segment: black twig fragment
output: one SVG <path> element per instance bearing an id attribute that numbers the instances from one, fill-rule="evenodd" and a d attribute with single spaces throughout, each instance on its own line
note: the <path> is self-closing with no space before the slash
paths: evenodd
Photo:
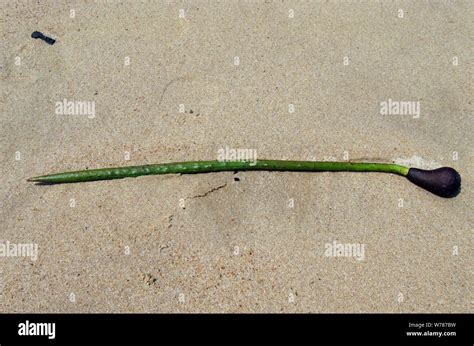
<path id="1" fill-rule="evenodd" d="M 42 33 L 38 31 L 34 31 L 31 35 L 32 38 L 37 39 L 41 39 L 47 43 L 51 45 L 53 45 L 56 41 L 56 40 L 47 36 L 46 36 Z"/>

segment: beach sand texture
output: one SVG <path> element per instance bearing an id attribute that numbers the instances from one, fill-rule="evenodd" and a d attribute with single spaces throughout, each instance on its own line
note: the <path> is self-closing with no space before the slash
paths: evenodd
<path id="1" fill-rule="evenodd" d="M 37 259 L 5 253 L 0 259 L 0 312 L 473 312 L 473 117 L 473 1 L 307 1 L 217 1 L 7 2 L 1 2 L 0 79 L 0 176 L 0 245 L 37 244 Z M 418 188 L 405 179 L 391 174 L 254 172 L 153 176 L 77 184 L 39 186 L 25 181 L 29 177 L 62 171 L 177 161 L 216 159 L 219 148 L 255 149 L 261 159 L 397 161 L 421 167 L 451 166 L 462 174 L 462 192 L 455 198 L 443 199 Z M 381 114 L 381 102 L 419 104 L 419 114 Z M 66 101 L 94 104 L 94 114 L 60 114 L 57 103 Z M 332 257 L 326 249 L 351 243 L 360 251 Z M 30 35 L 37 30 L 57 40 L 53 46 Z"/>

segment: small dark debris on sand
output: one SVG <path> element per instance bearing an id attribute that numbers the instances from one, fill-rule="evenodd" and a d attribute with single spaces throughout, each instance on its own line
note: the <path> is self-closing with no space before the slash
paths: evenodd
<path id="1" fill-rule="evenodd" d="M 31 35 L 32 38 L 36 39 L 40 39 L 51 45 L 53 45 L 56 41 L 56 40 L 47 36 L 46 36 L 42 33 L 38 31 L 34 31 Z"/>

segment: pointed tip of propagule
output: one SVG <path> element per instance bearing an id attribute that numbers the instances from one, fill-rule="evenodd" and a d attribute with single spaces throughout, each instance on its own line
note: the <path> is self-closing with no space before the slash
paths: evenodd
<path id="1" fill-rule="evenodd" d="M 40 176 L 35 177 L 29 178 L 28 177 L 27 182 L 45 182 L 45 181 L 44 177 Z"/>

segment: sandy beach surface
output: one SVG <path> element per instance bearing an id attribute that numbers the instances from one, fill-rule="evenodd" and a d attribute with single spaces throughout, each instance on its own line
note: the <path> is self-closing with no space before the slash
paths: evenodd
<path id="1" fill-rule="evenodd" d="M 85 1 L 71 2 L 1 1 L 0 84 L 0 312 L 473 312 L 473 132 L 473 1 L 241 1 Z M 450 166 L 462 173 L 462 191 L 456 198 L 442 199 L 419 188 L 405 179 L 391 174 L 254 172 L 153 176 L 90 183 L 38 186 L 25 180 L 33 176 L 61 171 L 191 160 L 214 160 L 222 148 L 256 150 L 260 159 L 329 160 L 353 160 L 406 163 L 419 168 Z M 30 36 L 35 30 L 57 40 L 53 46 Z M 87 106 L 68 112 L 68 102 Z"/>

